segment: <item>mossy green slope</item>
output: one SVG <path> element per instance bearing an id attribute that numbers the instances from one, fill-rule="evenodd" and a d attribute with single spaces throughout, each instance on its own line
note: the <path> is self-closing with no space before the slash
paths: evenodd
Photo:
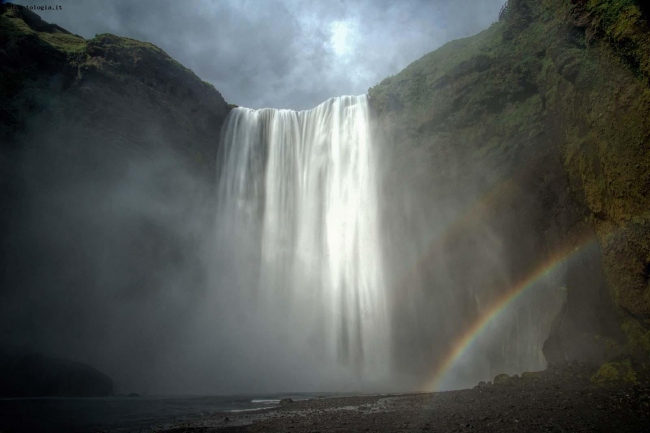
<path id="1" fill-rule="evenodd" d="M 501 202 L 515 206 L 519 200 L 534 200 L 544 208 L 533 213 L 519 212 L 519 219 L 532 218 L 539 232 L 539 252 L 518 264 L 525 269 L 527 262 L 536 262 L 562 245 L 572 245 L 586 233 L 595 232 L 599 243 L 599 261 L 605 276 L 608 295 L 616 307 L 619 325 L 603 320 L 605 304 L 593 303 L 589 314 L 602 319 L 600 329 L 581 329 L 596 334 L 605 333 L 605 328 L 634 323 L 623 327 L 631 339 L 630 329 L 641 339 L 650 326 L 650 31 L 643 3 L 631 0 L 510 0 L 510 15 L 478 35 L 449 43 L 418 60 L 396 75 L 369 90 L 370 100 L 386 143 L 397 161 L 403 153 L 416 152 L 429 164 L 431 173 L 421 177 L 430 189 L 469 191 L 479 198 L 513 178 L 520 188 L 501 193 Z M 569 311 L 581 310 L 578 304 L 590 296 L 600 298 L 604 295 L 594 288 L 581 289 L 584 296 L 574 296 L 576 288 L 569 286 Z M 510 232 L 526 235 L 516 224 L 496 229 L 506 238 Z M 506 215 L 506 205 L 493 204 L 496 213 Z M 494 218 L 484 217 L 492 227 L 499 226 Z M 399 161 L 394 163 L 397 174 L 404 170 Z M 411 171 L 427 171 L 422 166 Z"/>

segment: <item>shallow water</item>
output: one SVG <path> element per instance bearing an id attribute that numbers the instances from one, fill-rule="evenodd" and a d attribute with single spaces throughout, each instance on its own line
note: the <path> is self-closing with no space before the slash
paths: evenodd
<path id="1" fill-rule="evenodd" d="M 46 398 L 0 399 L 0 431 L 6 430 L 12 432 L 95 432 L 99 430 L 110 432 L 127 432 L 150 428 L 159 428 L 208 416 L 220 412 L 231 412 L 276 407 L 281 398 L 291 398 L 295 400 L 315 398 L 322 396 L 333 397 L 333 394 L 299 394 L 265 395 L 206 396 L 187 396 L 183 397 L 151 396 L 136 397 L 118 396 L 102 398 Z"/>

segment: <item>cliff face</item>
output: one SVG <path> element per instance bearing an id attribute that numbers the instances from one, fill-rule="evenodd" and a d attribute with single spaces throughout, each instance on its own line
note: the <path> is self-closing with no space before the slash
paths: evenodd
<path id="1" fill-rule="evenodd" d="M 36 14 L 18 6 L 2 5 L 0 19 L 0 224 L 3 228 L 0 235 L 0 332 L 6 343 L 30 346 L 55 357 L 84 360 L 105 371 L 129 391 L 146 389 L 146 375 L 153 371 L 162 340 L 172 344 L 197 297 L 201 295 L 205 273 L 199 253 L 213 214 L 216 154 L 221 126 L 230 109 L 218 91 L 151 44 L 106 34 L 87 40 L 40 19 Z M 126 358 L 132 370 L 123 369 Z"/>
<path id="2" fill-rule="evenodd" d="M 166 145 L 185 159 L 194 169 L 212 171 L 217 148 L 214 144 L 229 108 L 218 91 L 201 80 L 154 45 L 108 34 L 100 35 L 91 40 L 86 40 L 55 25 L 44 22 L 35 14 L 23 8 L 9 5 L 2 9 L 0 35 L 2 66 L 0 126 L 3 142 L 17 148 L 24 147 L 29 139 L 25 134 L 30 132 L 29 124 L 35 115 L 39 115 L 39 122 L 47 124 L 49 134 L 66 137 L 80 134 L 85 141 L 110 141 L 113 145 L 135 153 L 148 153 Z M 164 144 L 155 137 L 165 137 Z"/>
<path id="3" fill-rule="evenodd" d="M 457 213 L 442 216 L 429 206 L 420 206 L 430 221 L 439 221 L 447 228 L 438 244 L 426 255 L 429 269 L 440 270 L 434 258 L 444 256 L 450 276 L 444 282 L 457 290 L 470 285 L 475 299 L 458 308 L 459 314 L 480 315 L 480 306 L 500 297 L 515 282 L 524 279 L 544 262 L 549 270 L 564 262 L 567 294 L 567 300 L 545 341 L 545 356 L 550 362 L 569 358 L 602 360 L 610 356 L 616 341 L 632 343 L 628 348 L 647 352 L 650 321 L 650 37 L 646 12 L 633 0 L 511 0 L 505 18 L 478 35 L 449 43 L 412 64 L 368 91 L 389 162 L 384 184 L 388 202 L 396 204 L 385 209 L 387 221 L 393 220 L 402 208 L 413 208 L 412 197 L 458 209 Z M 441 282 L 439 277 L 421 274 L 425 290 Z M 410 246 L 396 242 L 387 254 L 403 255 Z M 396 240 L 409 237 L 402 228 L 388 227 Z M 403 179 L 410 179 L 417 191 L 402 189 Z M 419 223 L 413 215 L 401 215 L 410 225 Z M 502 257 L 490 266 L 481 266 L 495 255 Z M 493 246 L 491 253 L 480 252 L 480 244 Z"/>

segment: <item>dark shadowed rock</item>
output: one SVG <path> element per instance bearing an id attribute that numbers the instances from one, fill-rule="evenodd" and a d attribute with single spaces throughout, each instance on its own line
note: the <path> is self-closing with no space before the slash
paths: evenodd
<path id="1" fill-rule="evenodd" d="M 290 398 L 284 398 L 280 400 L 279 404 L 282 406 L 287 405 L 293 403 L 293 400 Z"/>
<path id="2" fill-rule="evenodd" d="M 481 381 L 473 388 L 475 389 L 484 388 L 488 387 L 488 385 L 485 381 Z"/>
<path id="3" fill-rule="evenodd" d="M 60 396 L 94 397 L 111 395 L 113 391 L 113 383 L 110 378 L 93 367 L 83 363 L 62 359 L 52 358 L 20 348 L 9 346 L 2 346 L 0 350 L 0 397 L 27 397 Z"/>
<path id="4" fill-rule="evenodd" d="M 105 33 L 88 40 L 45 22 L 23 6 L 0 7 L 0 228 L 0 335 L 15 344 L 27 343 L 44 353 L 54 346 L 63 353 L 82 353 L 90 347 L 105 347 L 107 333 L 116 321 L 105 299 L 120 299 L 121 307 L 164 297 L 169 275 L 182 275 L 193 289 L 171 317 L 187 317 L 192 296 L 200 296 L 204 274 L 182 251 L 197 251 L 197 234 L 178 230 L 179 222 L 203 228 L 215 195 L 216 157 L 221 126 L 231 108 L 218 91 L 154 45 Z M 170 338 L 168 330 L 120 335 L 120 342 L 111 352 L 112 359 L 140 358 L 143 370 L 156 361 L 156 352 L 145 350 L 144 338 L 149 342 Z M 144 318 L 134 313 L 121 326 L 134 329 Z M 104 251 L 112 264 L 98 264 L 96 251 Z M 115 196 L 139 197 L 139 205 L 119 206 L 129 200 Z M 32 364 L 46 363 L 33 357 Z"/>

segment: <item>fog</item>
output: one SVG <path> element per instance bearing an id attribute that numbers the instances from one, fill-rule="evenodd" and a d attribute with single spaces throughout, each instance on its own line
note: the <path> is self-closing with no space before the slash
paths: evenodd
<path id="1" fill-rule="evenodd" d="M 393 137 L 380 125 L 375 125 L 373 137 L 380 151 L 382 235 L 391 306 L 394 369 L 411 377 L 405 380 L 414 390 L 455 389 L 471 387 L 500 373 L 514 374 L 545 369 L 547 362 L 541 349 L 565 300 L 566 262 L 561 261 L 546 274 L 536 279 L 522 295 L 511 301 L 510 295 L 531 272 L 532 265 L 548 260 L 547 256 L 556 246 L 544 244 L 544 235 L 537 227 L 545 212 L 537 194 L 522 174 L 531 170 L 529 166 L 520 167 L 518 171 L 505 177 L 487 159 L 477 162 L 464 157 L 462 149 L 441 148 L 435 145 L 404 146 L 402 137 Z M 445 367 L 451 355 L 456 353 L 455 362 Z M 503 310 L 493 308 L 500 299 Z"/>
<path id="2" fill-rule="evenodd" d="M 117 393 L 170 394 L 212 394 L 339 391 L 376 392 L 421 390 L 430 387 L 431 378 L 467 326 L 476 320 L 492 294 L 515 284 L 509 254 L 524 254 L 537 246 L 520 243 L 515 253 L 475 208 L 480 189 L 435 184 L 433 171 L 412 169 L 437 163 L 416 152 L 396 155 L 375 132 L 366 139 L 376 154 L 370 188 L 376 190 L 375 210 L 362 202 L 337 203 L 332 191 L 322 197 L 335 201 L 306 220 L 310 207 L 285 201 L 301 177 L 292 177 L 289 166 L 277 166 L 279 178 L 270 177 L 273 144 L 262 141 L 252 159 L 221 161 L 211 176 L 195 169 L 155 127 L 147 131 L 148 146 L 125 149 L 90 140 L 83 130 L 75 140 L 64 140 L 60 131 L 35 118 L 30 125 L 29 146 L 19 155 L 22 191 L 10 218 L 0 324 L 5 343 L 22 345 L 52 356 L 87 362 L 113 378 Z M 443 386 L 454 389 L 490 378 L 497 372 L 517 372 L 545 367 L 541 347 L 563 301 L 557 292 L 562 275 L 556 274 L 524 302 L 547 307 L 522 309 L 503 315 L 479 340 L 480 346 L 464 357 Z M 300 142 L 287 141 L 280 147 L 298 154 L 311 146 L 330 146 L 326 129 Z M 323 253 L 317 245 L 329 236 L 367 240 L 351 244 L 349 256 L 333 246 Z M 224 201 L 224 170 L 232 170 L 231 179 L 241 183 L 241 192 Z M 303 196 L 310 200 L 330 190 L 325 185 L 341 181 L 337 176 Z M 366 268 L 380 270 L 376 280 L 351 275 Z M 287 209 L 271 219 L 274 193 Z M 362 210 L 350 233 L 343 231 L 351 215 Z M 380 226 L 373 232 L 363 232 L 374 218 Z M 341 191 L 358 184 L 354 174 Z M 321 215 L 335 218 L 322 227 Z M 246 143 L 240 138 L 231 143 L 235 148 Z M 287 257 L 287 247 L 302 259 Z M 314 164 L 311 175 L 323 180 Z M 267 134 L 284 125 L 276 121 Z M 338 261 L 349 270 L 335 271 Z M 342 143 L 353 148 L 361 143 L 354 141 Z M 286 186 L 273 193 L 277 181 Z M 449 177 L 460 182 L 461 171 Z M 379 254 L 372 264 L 367 254 Z M 214 137 L 214 147 L 220 146 L 220 137 Z M 336 164 L 321 173 L 338 170 Z"/>
<path id="3" fill-rule="evenodd" d="M 29 121 L 23 149 L 9 156 L 17 173 L 11 210 L 5 216 L 8 226 L 3 246 L 4 268 L 0 307 L 1 343 L 22 346 L 52 356 L 89 363 L 114 379 L 116 393 L 169 394 L 220 394 L 293 391 L 359 391 L 356 370 L 320 360 L 322 335 L 301 329 L 299 320 L 316 311 L 313 305 L 289 304 L 290 300 L 277 295 L 273 308 L 260 291 L 260 239 L 247 231 L 230 232 L 229 218 L 240 219 L 245 215 L 229 214 L 218 206 L 216 180 L 180 154 L 161 126 L 145 126 L 139 131 L 145 142 L 132 141 L 128 147 L 116 146 L 116 137 L 60 117 L 61 125 L 48 122 L 46 116 L 35 116 Z M 220 138 L 215 135 L 213 147 L 218 148 Z"/>
<path id="4" fill-rule="evenodd" d="M 196 310 L 205 291 L 204 254 L 200 251 L 210 211 L 204 185 L 163 148 L 154 156 L 97 147 L 84 143 L 53 141 L 46 128 L 38 132 L 32 146 L 20 156 L 22 180 L 25 189 L 11 220 L 2 308 L 2 335 L 11 343 L 28 345 L 50 355 L 87 362 L 109 373 L 118 384 L 145 391 L 153 378 L 159 378 L 157 365 L 166 365 L 180 347 L 196 318 Z"/>
<path id="5" fill-rule="evenodd" d="M 526 165 L 507 178 L 498 178 L 496 167 L 468 162 L 460 150 L 442 158 L 436 146 L 409 146 L 376 125 L 363 96 L 351 99 L 363 105 L 364 121 L 356 120 L 353 105 L 306 112 L 233 110 L 220 137 L 214 124 L 206 143 L 196 144 L 186 120 L 146 92 L 116 96 L 91 80 L 76 95 L 63 97 L 45 114 L 31 116 L 11 147 L 3 148 L 2 163 L 9 173 L 3 180 L 4 222 L 2 288 L 0 292 L 0 342 L 27 347 L 49 355 L 88 363 L 114 378 L 117 393 L 168 394 L 213 394 L 342 391 L 376 392 L 451 389 L 469 386 L 498 374 L 542 369 L 547 365 L 542 348 L 565 305 L 569 266 L 553 257 L 563 233 L 538 197 L 541 187 L 567 192 L 566 183 L 539 186 Z M 300 62 L 294 71 L 280 70 L 282 86 L 271 86 L 259 74 L 235 73 L 241 65 L 230 65 L 234 81 L 212 79 L 218 88 L 260 107 L 277 97 L 279 106 L 311 107 L 336 93 L 371 85 L 376 75 L 335 74 L 336 79 L 324 79 Z M 250 145 L 257 149 L 249 155 L 230 160 L 222 153 Z M 599 258 L 597 251 L 587 250 L 586 270 Z M 398 70 L 407 61 L 392 53 L 391 68 Z M 303 88 L 306 81 L 324 88 L 313 94 Z M 287 68 L 299 53 L 279 57 Z M 234 120 L 243 122 L 243 132 L 232 135 Z M 537 275 L 537 265 L 548 262 L 551 271 Z M 511 303 L 511 292 L 533 286 Z M 185 101 L 191 118 L 201 115 Z M 160 30 L 142 27 L 150 37 Z M 283 53 L 286 46 L 279 42 L 274 49 Z M 585 316 L 584 323 L 595 323 L 597 319 Z M 271 90 L 257 95 L 261 85 Z"/>

